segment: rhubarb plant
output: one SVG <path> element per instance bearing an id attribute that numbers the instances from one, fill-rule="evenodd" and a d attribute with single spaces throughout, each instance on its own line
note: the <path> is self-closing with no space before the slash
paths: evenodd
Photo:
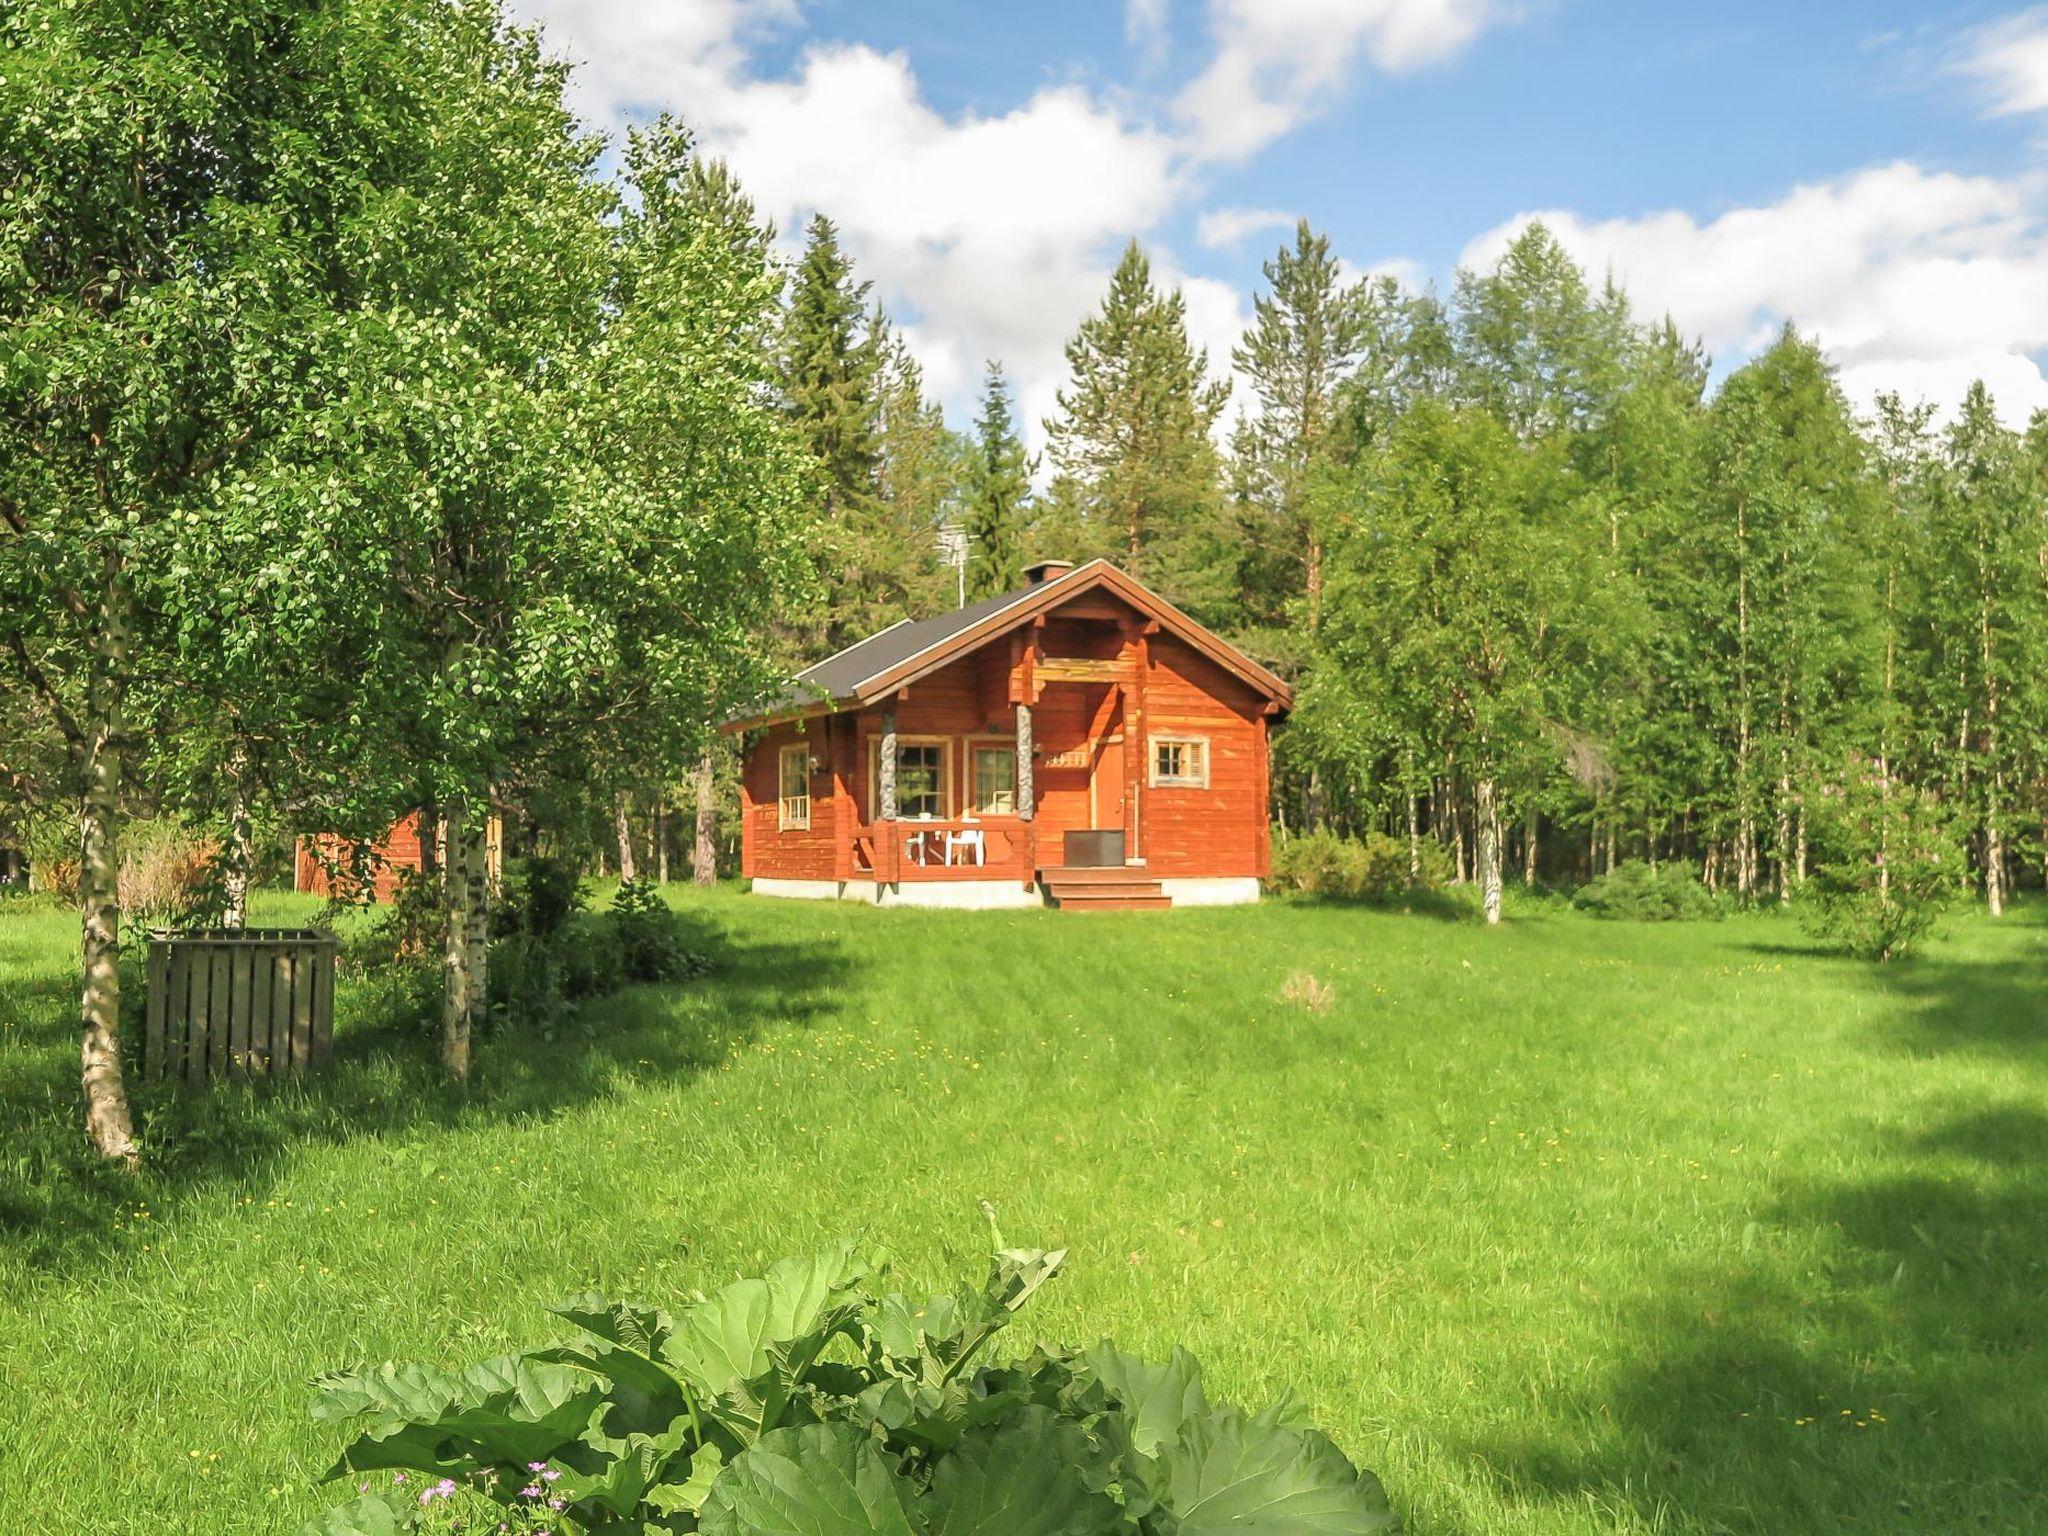
<path id="1" fill-rule="evenodd" d="M 1358 1536 L 1398 1529 L 1377 1478 L 1354 1467 L 1290 1397 L 1257 1414 L 1209 1401 L 1194 1357 L 1177 1348 L 1163 1365 L 1144 1362 L 1106 1343 L 998 1359 L 993 1346 L 1017 1311 L 1060 1270 L 1065 1252 L 1009 1249 L 999 1245 L 985 1283 L 920 1300 L 885 1290 L 886 1269 L 849 1247 L 783 1262 L 674 1311 L 583 1296 L 551 1308 L 576 1331 L 566 1342 L 452 1371 L 392 1363 L 317 1379 L 314 1417 L 354 1432 L 329 1478 L 353 1485 L 354 1498 L 304 1526 L 300 1536 L 383 1536 L 456 1529 L 555 1533 L 852 1536 Z"/>

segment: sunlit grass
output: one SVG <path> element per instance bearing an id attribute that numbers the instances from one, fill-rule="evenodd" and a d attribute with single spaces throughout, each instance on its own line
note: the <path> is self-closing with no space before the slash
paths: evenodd
<path id="1" fill-rule="evenodd" d="M 469 1357 L 553 1333 L 538 1302 L 588 1285 L 662 1298 L 842 1233 L 888 1247 L 913 1283 L 972 1267 L 985 1196 L 1012 1240 L 1068 1245 L 1074 1265 L 1032 1316 L 1045 1336 L 1196 1350 L 1221 1396 L 1260 1400 L 1292 1382 L 1354 1458 L 1377 1469 L 1419 1533 L 2029 1531 L 2048 1528 L 2048 1364 L 2041 1351 L 2048 1258 L 2048 941 L 2039 910 L 1957 922 L 1923 959 L 1883 969 L 1811 954 L 1793 923 L 1769 917 L 1655 929 L 1535 912 L 1496 933 L 1430 918 L 1333 907 L 1104 915 L 885 912 L 674 891 L 726 926 L 724 970 L 707 983 L 616 998 L 558 1041 L 492 1040 L 466 1099 L 437 1083 L 426 1043 L 364 1032 L 345 994 L 335 1070 L 306 1086 L 149 1106 L 154 1172 L 134 1185 L 93 1170 L 75 1149 L 66 919 L 0 911 L 0 1532 L 287 1532 L 321 1500 L 309 1487 L 336 1447 L 304 1414 L 303 1380 L 316 1369 L 375 1357 Z"/>

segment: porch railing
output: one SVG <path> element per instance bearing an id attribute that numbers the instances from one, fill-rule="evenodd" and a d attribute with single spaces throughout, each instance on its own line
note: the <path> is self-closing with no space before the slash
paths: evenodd
<path id="1" fill-rule="evenodd" d="M 989 816 L 971 819 L 878 821 L 854 836 L 855 872 L 884 882 L 1015 879 L 1028 885 L 1036 878 L 1036 847 L 1033 823 L 1014 816 Z"/>

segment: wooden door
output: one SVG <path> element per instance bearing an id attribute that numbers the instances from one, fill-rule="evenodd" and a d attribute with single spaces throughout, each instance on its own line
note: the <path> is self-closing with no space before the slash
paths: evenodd
<path id="1" fill-rule="evenodd" d="M 1122 731 L 1120 727 L 1096 743 L 1090 781 L 1090 825 L 1096 829 L 1116 830 L 1124 828 L 1125 761 Z"/>

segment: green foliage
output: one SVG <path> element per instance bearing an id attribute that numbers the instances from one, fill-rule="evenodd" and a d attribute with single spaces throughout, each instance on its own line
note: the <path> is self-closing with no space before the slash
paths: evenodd
<path id="1" fill-rule="evenodd" d="M 1357 839 L 1326 830 L 1318 830 L 1274 839 L 1271 882 L 1275 888 L 1310 895 L 1366 900 L 1390 900 L 1411 894 L 1437 891 L 1448 882 L 1451 874 L 1449 854 L 1438 844 L 1427 840 L 1412 850 L 1407 841 L 1372 831 Z"/>
<path id="2" fill-rule="evenodd" d="M 650 881 L 628 881 L 621 883 L 611 906 L 610 925 L 616 937 L 618 969 L 622 980 L 630 982 L 664 982 L 700 975 L 708 968 L 708 960 L 700 948 L 694 948 L 686 920 L 666 904 Z"/>
<path id="3" fill-rule="evenodd" d="M 988 364 L 968 483 L 965 530 L 969 546 L 967 593 L 970 600 L 996 595 L 1020 587 L 1025 557 L 1023 543 L 1029 516 L 1031 462 L 1014 425 L 1007 386 L 999 363 Z"/>
<path id="4" fill-rule="evenodd" d="M 1573 893 L 1572 906 L 1600 918 L 1639 922 L 1718 919 L 1726 914 L 1723 906 L 1687 866 L 1668 862 L 1654 868 L 1646 861 L 1630 860 L 1622 862 Z"/>
<path id="5" fill-rule="evenodd" d="M 553 1511 L 584 1529 L 738 1536 L 783 1530 L 842 1536 L 1215 1536 L 1253 1528 L 1358 1536 L 1397 1528 L 1377 1479 L 1356 1469 L 1289 1397 L 1256 1416 L 1207 1401 L 1194 1358 L 1178 1348 L 1164 1365 L 1151 1365 L 1104 1343 L 1081 1350 L 1038 1347 L 1020 1360 L 990 1361 L 988 1351 L 1015 1314 L 1062 1266 L 1065 1252 L 1001 1248 L 984 1283 L 923 1299 L 882 1290 L 885 1271 L 845 1246 L 735 1282 L 674 1312 L 586 1295 L 550 1308 L 579 1331 L 566 1342 L 454 1371 L 392 1364 L 319 1378 L 313 1416 L 356 1432 L 329 1477 L 424 1489 L 414 1502 L 386 1490 L 302 1527 L 301 1536 L 414 1529 L 419 1518 L 536 1520 Z"/>
<path id="6" fill-rule="evenodd" d="M 1056 473 L 1043 537 L 1074 560 L 1104 554 L 1200 617 L 1219 619 L 1235 593 L 1236 573 L 1225 520 L 1220 457 L 1211 434 L 1227 400 L 1228 386 L 1207 381 L 1208 356 L 1188 340 L 1185 297 L 1154 288 L 1149 260 L 1134 240 L 1118 263 L 1100 311 L 1084 321 L 1066 348 L 1072 379 L 1057 395 L 1057 414 L 1047 422 L 1048 452 Z"/>
<path id="7" fill-rule="evenodd" d="M 570 861 L 535 855 L 518 861 L 504 904 L 512 910 L 518 930 L 541 940 L 553 939 L 585 905 L 581 876 Z"/>
<path id="8" fill-rule="evenodd" d="M 1909 953 L 1931 933 L 1944 910 L 1967 881 L 1967 865 L 1951 809 L 1920 790 L 1889 782 L 1859 763 L 1837 784 L 1827 785 L 1817 800 L 1816 826 L 1823 855 L 1799 898 L 1802 921 L 1822 942 L 1855 957 L 1886 962 Z"/>

